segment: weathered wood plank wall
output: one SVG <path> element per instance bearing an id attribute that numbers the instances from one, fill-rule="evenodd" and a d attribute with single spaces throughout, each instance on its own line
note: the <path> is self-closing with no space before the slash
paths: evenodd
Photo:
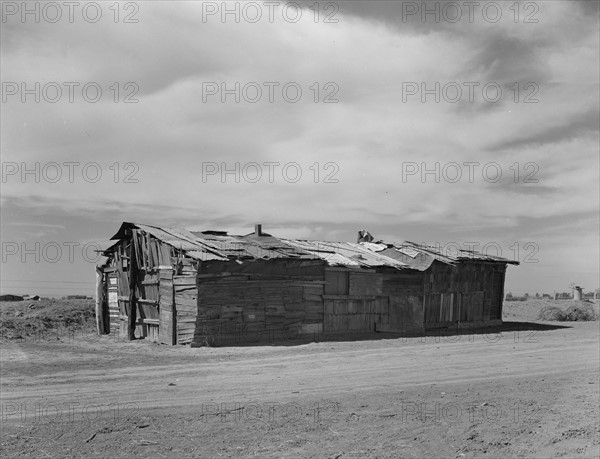
<path id="1" fill-rule="evenodd" d="M 109 314 L 110 330 L 110 334 L 116 334 L 120 333 L 120 310 L 118 298 L 119 294 L 118 289 L 118 276 L 113 272 L 109 272 L 106 277 L 108 285 L 107 284 Z"/>
<path id="2" fill-rule="evenodd" d="M 174 298 L 176 317 L 177 344 L 190 344 L 194 335 L 197 315 L 198 311 L 198 298 L 197 280 L 195 274 L 189 275 L 177 275 L 173 277 Z"/>
<path id="3" fill-rule="evenodd" d="M 173 269 L 170 266 L 159 270 L 158 276 L 159 280 L 159 294 L 158 298 L 159 304 L 159 321 L 160 325 L 159 332 L 160 343 L 172 345 L 176 344 L 177 339 L 176 334 L 175 322 L 176 318 L 174 307 Z"/>
<path id="4" fill-rule="evenodd" d="M 198 313 L 193 343 L 216 345 L 239 342 L 281 341 L 302 332 L 305 324 L 323 324 L 323 309 L 322 300 L 316 300 L 322 296 L 323 283 L 310 280 L 306 281 L 286 279 L 250 279 L 249 276 L 237 275 L 221 278 L 201 278 L 198 287 Z"/>
<path id="5" fill-rule="evenodd" d="M 380 329 L 410 334 L 421 328 L 423 321 L 423 291 L 424 273 L 419 271 L 410 271 L 387 271 L 383 276 L 383 289 L 382 294 L 389 298 L 389 307 L 388 311 L 389 317 L 388 323 L 383 323 Z"/>
<path id="6" fill-rule="evenodd" d="M 497 263 L 471 262 L 465 261 L 456 266 L 450 266 L 435 262 L 425 274 L 424 292 L 425 296 L 424 309 L 426 326 L 444 326 L 454 323 L 463 322 L 482 323 L 501 319 L 504 276 L 506 265 Z"/>
<path id="7" fill-rule="evenodd" d="M 232 262 L 207 263 L 200 266 L 198 277 L 198 313 L 193 341 L 193 346 L 282 341 L 306 332 L 322 331 L 323 315 L 323 262 L 311 260 L 277 260 L 259 261 L 239 265 Z"/>
<path id="8" fill-rule="evenodd" d="M 123 337 L 128 337 L 129 308 L 130 298 L 135 298 L 135 338 L 145 338 L 170 344 L 174 342 L 189 343 L 192 336 L 197 307 L 190 308 L 190 298 L 195 302 L 195 295 L 187 288 L 173 286 L 173 272 L 175 268 L 179 276 L 187 276 L 194 290 L 196 282 L 196 269 L 191 258 L 187 258 L 178 250 L 158 240 L 151 235 L 141 230 L 132 230 L 130 239 L 121 241 L 116 247 L 110 266 L 103 269 L 108 276 L 108 304 L 111 333 L 120 333 Z M 174 296 L 175 292 L 183 306 L 179 314 L 181 321 L 177 330 L 177 310 Z M 162 337 L 158 335 L 160 327 Z M 130 280 L 133 272 L 133 282 Z"/>

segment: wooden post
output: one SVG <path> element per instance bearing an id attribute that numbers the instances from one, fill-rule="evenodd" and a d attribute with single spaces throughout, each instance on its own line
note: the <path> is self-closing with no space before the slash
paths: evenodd
<path id="1" fill-rule="evenodd" d="M 137 273 L 136 251 L 135 250 L 136 236 L 134 229 L 132 232 L 132 239 L 130 248 L 129 271 L 129 304 L 127 332 L 127 340 L 135 340 L 135 332 L 137 317 L 137 303 L 135 293 Z"/>
<path id="2" fill-rule="evenodd" d="M 503 320 L 503 307 L 505 296 L 505 289 L 506 271 L 508 266 L 505 264 L 502 269 L 502 273 L 500 281 L 500 307 L 499 314 L 497 318 L 497 319 L 502 320 Z"/>
<path id="3" fill-rule="evenodd" d="M 97 333 L 100 335 L 105 334 L 106 325 L 104 322 L 104 313 L 103 309 L 104 299 L 103 290 L 104 292 L 103 283 L 103 273 L 100 267 L 96 267 L 96 310 L 95 308 L 96 315 Z"/>
<path id="4" fill-rule="evenodd" d="M 176 312 L 174 302 L 173 275 L 173 268 L 170 266 L 158 266 L 159 292 L 159 341 L 163 344 L 173 345 L 177 344 L 176 319 Z"/>

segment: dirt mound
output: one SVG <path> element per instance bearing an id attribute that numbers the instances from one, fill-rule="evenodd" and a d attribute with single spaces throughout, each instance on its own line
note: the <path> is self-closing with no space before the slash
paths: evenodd
<path id="1" fill-rule="evenodd" d="M 68 330 L 95 329 L 95 305 L 94 300 L 84 300 L 80 299 L 66 300 L 50 299 L 46 300 L 34 301 L 27 300 L 19 302 L 0 302 L 0 339 L 21 339 L 47 332 L 51 330 Z"/>

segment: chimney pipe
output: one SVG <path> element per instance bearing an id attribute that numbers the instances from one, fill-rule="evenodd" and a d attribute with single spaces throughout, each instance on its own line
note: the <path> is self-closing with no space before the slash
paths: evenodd
<path id="1" fill-rule="evenodd" d="M 255 224 L 255 236 L 262 236 L 262 224 Z"/>

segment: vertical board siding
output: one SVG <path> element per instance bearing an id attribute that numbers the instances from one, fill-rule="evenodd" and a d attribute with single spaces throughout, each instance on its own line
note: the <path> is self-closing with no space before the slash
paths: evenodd
<path id="1" fill-rule="evenodd" d="M 177 344 L 188 344 L 192 342 L 195 330 L 196 321 L 198 310 L 198 292 L 196 275 L 177 275 L 173 277 L 174 298 L 176 314 Z"/>
<path id="2" fill-rule="evenodd" d="M 382 325 L 387 325 L 389 318 L 387 311 L 388 297 L 377 297 L 369 299 L 365 298 L 361 299 L 352 298 L 346 299 L 324 299 L 324 320 L 323 331 L 328 332 L 371 332 L 375 331 L 377 324 Z"/>
<path id="3" fill-rule="evenodd" d="M 455 266 L 449 266 L 438 263 L 434 263 L 426 273 L 424 288 L 425 294 L 425 302 L 424 307 L 426 324 L 448 325 L 460 322 L 484 322 L 501 319 L 503 282 L 506 265 L 481 262 L 463 262 Z"/>
<path id="4" fill-rule="evenodd" d="M 403 333 L 421 329 L 422 327 L 424 315 L 424 308 L 428 305 L 424 304 L 423 287 L 426 277 L 426 273 L 417 271 L 397 271 L 384 274 L 383 279 L 383 294 L 389 298 L 387 323 L 382 323 L 380 328 Z"/>
<path id="5" fill-rule="evenodd" d="M 173 274 L 172 269 L 168 268 L 159 270 L 159 322 L 159 337 L 160 343 L 172 345 L 176 343 L 176 338 L 175 321 L 176 317 L 174 313 L 173 288 Z"/>
<path id="6" fill-rule="evenodd" d="M 383 273 L 368 271 L 349 271 L 349 295 L 326 297 L 323 304 L 324 317 L 323 322 L 323 331 L 328 332 L 345 332 L 358 333 L 373 332 L 389 324 L 389 298 L 383 295 L 385 277 Z"/>
<path id="7" fill-rule="evenodd" d="M 105 277 L 107 277 L 108 287 L 107 285 L 110 329 L 110 334 L 118 334 L 120 331 L 120 311 L 118 297 L 119 294 L 118 289 L 118 277 L 112 273 L 111 273 Z"/>

